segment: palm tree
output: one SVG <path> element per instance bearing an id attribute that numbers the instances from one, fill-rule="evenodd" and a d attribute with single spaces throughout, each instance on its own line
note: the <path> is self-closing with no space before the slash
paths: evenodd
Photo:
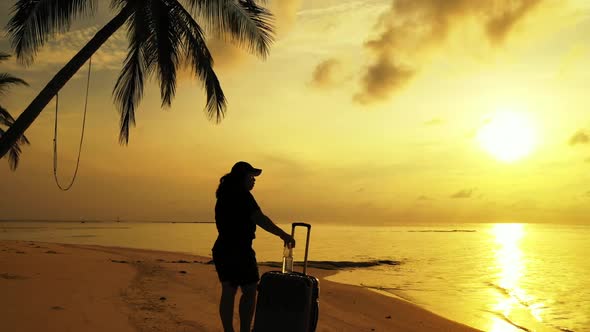
<path id="1" fill-rule="evenodd" d="M 11 170 L 16 170 L 19 160 L 21 152 L 20 145 L 31 144 L 23 134 L 15 143 L 11 145 L 8 151 L 8 160 Z M 29 85 L 25 81 L 6 73 L 0 73 L 0 96 L 12 85 Z M 14 123 L 14 119 L 8 111 L 4 107 L 0 106 L 0 137 L 4 134 L 5 130 L 1 127 L 10 127 Z M 11 56 L 0 51 L 0 62 L 8 59 Z"/>
<path id="2" fill-rule="evenodd" d="M 142 98 L 145 79 L 151 75 L 157 75 L 160 86 L 162 107 L 170 107 L 176 89 L 176 73 L 179 66 L 185 63 L 189 64 L 195 76 L 203 83 L 207 96 L 205 109 L 209 118 L 218 122 L 222 120 L 226 107 L 226 100 L 218 79 L 213 69 L 213 60 L 205 42 L 204 32 L 197 20 L 202 20 L 209 31 L 247 48 L 251 52 L 263 58 L 267 57 L 273 38 L 272 14 L 257 3 L 265 0 L 111 0 L 111 6 L 117 13 L 53 78 L 0 138 L 0 159 L 4 156 L 61 88 L 101 46 L 111 36 L 126 23 L 128 46 L 128 53 L 113 91 L 114 100 L 120 115 L 120 144 L 127 144 L 129 139 L 129 126 L 135 124 L 135 111 Z M 10 38 L 19 60 L 25 64 L 31 64 L 39 48 L 55 35 L 68 29 L 73 19 L 94 13 L 97 0 L 17 0 L 7 27 Z"/>

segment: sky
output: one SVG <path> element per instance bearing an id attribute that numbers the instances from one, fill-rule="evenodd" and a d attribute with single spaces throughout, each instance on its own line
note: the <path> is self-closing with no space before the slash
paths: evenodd
<path id="1" fill-rule="evenodd" d="M 227 116 L 218 124 L 207 119 L 202 85 L 188 74 L 181 74 L 172 108 L 161 109 L 157 82 L 152 79 L 146 88 L 127 147 L 118 142 L 119 115 L 113 103 L 112 91 L 127 49 L 125 31 L 117 32 L 92 59 L 88 113 L 78 176 L 70 192 L 60 191 L 53 178 L 53 134 L 56 103 L 51 102 L 26 133 L 32 145 L 25 147 L 17 171 L 11 172 L 5 159 L 0 164 L 0 219 L 62 219 L 214 221 L 215 190 L 220 179 L 236 161 L 244 160 L 264 170 L 252 191 L 265 214 L 278 223 L 297 221 L 359 225 L 501 222 L 586 223 L 590 210 L 590 113 L 588 109 L 590 74 L 590 2 L 583 0 L 440 0 L 276 0 L 266 3 L 276 17 L 276 39 L 266 60 L 215 39 L 209 40 L 217 72 L 228 101 Z M 34 63 L 26 68 L 13 59 L 0 64 L 0 70 L 25 79 L 30 87 L 15 87 L 0 97 L 0 104 L 17 116 L 51 78 L 92 35 L 114 15 L 105 0 L 100 0 L 97 15 L 76 21 L 67 33 L 57 36 L 39 52 Z M 82 124 L 87 65 L 60 91 L 58 180 L 67 185 L 74 173 Z M 5 27 L 13 0 L 0 3 L 0 25 Z M 0 51 L 11 52 L 8 36 L 0 36 Z"/>

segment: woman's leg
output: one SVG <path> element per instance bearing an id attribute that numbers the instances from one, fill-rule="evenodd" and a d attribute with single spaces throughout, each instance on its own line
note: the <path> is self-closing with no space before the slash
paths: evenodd
<path id="1" fill-rule="evenodd" d="M 222 291 L 219 308 L 219 312 L 223 327 L 225 332 L 234 332 L 233 325 L 233 317 L 234 301 L 237 289 L 237 287 L 233 285 L 229 282 L 222 282 Z"/>
<path id="2" fill-rule="evenodd" d="M 241 286 L 242 294 L 239 305 L 240 323 L 240 332 L 251 332 L 251 327 L 252 319 L 254 314 L 256 297 L 256 293 L 257 283 L 250 283 L 252 284 L 243 285 Z"/>

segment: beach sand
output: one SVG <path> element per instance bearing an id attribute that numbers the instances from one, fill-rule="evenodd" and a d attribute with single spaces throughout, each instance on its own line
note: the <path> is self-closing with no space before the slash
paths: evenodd
<path id="1" fill-rule="evenodd" d="M 181 253 L 84 245 L 59 244 L 25 241 L 0 241 L 0 323 L 3 331 L 222 331 L 217 309 L 220 287 L 213 265 L 209 264 L 210 258 Z M 477 330 L 438 316 L 408 302 L 360 287 L 340 284 L 323 279 L 335 271 L 309 269 L 308 273 L 320 278 L 320 317 L 317 331 L 473 331 Z M 275 268 L 260 266 L 261 274 Z M 236 310 L 234 326 L 239 327 Z"/>

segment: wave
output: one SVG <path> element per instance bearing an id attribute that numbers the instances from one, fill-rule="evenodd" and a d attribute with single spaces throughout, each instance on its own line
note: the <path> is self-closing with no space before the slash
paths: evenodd
<path id="1" fill-rule="evenodd" d="M 485 284 L 495 289 L 507 297 L 511 298 L 517 301 L 519 304 L 528 309 L 530 309 L 530 308 L 532 304 L 521 297 L 514 290 L 504 287 L 492 282 L 486 282 Z"/>
<path id="2" fill-rule="evenodd" d="M 524 326 L 519 325 L 507 316 L 501 313 L 493 311 L 487 310 L 483 310 L 486 312 L 490 313 L 494 315 L 511 325 L 520 330 L 527 332 L 533 332 L 532 330 Z"/>
<path id="3" fill-rule="evenodd" d="M 404 300 L 412 303 L 416 303 L 416 300 L 402 293 L 404 289 L 400 287 L 389 287 L 370 285 L 362 283 L 360 283 L 360 286 L 363 287 L 381 292 L 385 292 L 389 294 Z"/>
<path id="4" fill-rule="evenodd" d="M 353 268 L 364 268 L 380 266 L 394 266 L 402 264 L 400 261 L 388 260 L 370 260 L 368 261 L 308 261 L 307 266 L 311 268 L 314 268 L 326 270 L 339 270 Z M 260 262 L 259 265 L 282 268 L 282 262 Z M 297 266 L 303 266 L 303 262 L 295 262 L 294 265 Z"/>
<path id="5" fill-rule="evenodd" d="M 495 289 L 499 292 L 505 296 L 514 300 L 529 311 L 531 312 L 533 311 L 532 307 L 536 304 L 529 301 L 527 301 L 521 297 L 514 291 L 508 288 L 504 287 L 492 282 L 486 282 L 485 284 L 490 287 Z M 532 330 L 518 324 L 503 313 L 488 310 L 484 310 L 499 317 L 508 323 L 523 331 L 528 332 L 532 332 Z M 544 324 L 552 327 L 558 330 L 565 332 L 574 332 L 573 330 L 553 324 L 549 322 L 545 322 Z"/>

